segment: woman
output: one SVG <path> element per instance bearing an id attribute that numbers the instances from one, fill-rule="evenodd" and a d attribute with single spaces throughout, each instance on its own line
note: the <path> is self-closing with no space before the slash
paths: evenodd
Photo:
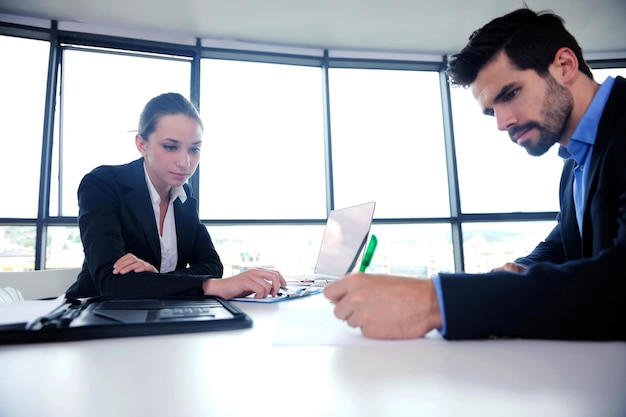
<path id="1" fill-rule="evenodd" d="M 135 141 L 142 158 L 124 165 L 98 167 L 84 177 L 78 189 L 79 214 L 78 219 L 85 256 L 83 268 L 76 282 L 67 290 L 67 296 L 76 298 L 101 295 L 141 296 L 189 295 L 196 294 L 215 295 L 227 299 L 244 296 L 254 293 L 257 298 L 276 296 L 281 286 L 287 285 L 278 271 L 262 269 L 253 269 L 225 279 L 216 279 L 222 276 L 223 266 L 204 225 L 199 222 L 196 202 L 186 181 L 195 171 L 199 162 L 203 124 L 195 107 L 180 94 L 166 93 L 151 99 L 143 109 Z"/>

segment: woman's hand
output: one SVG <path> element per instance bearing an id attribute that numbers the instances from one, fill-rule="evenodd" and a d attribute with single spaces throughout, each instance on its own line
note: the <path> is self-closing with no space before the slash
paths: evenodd
<path id="1" fill-rule="evenodd" d="M 113 274 L 125 274 L 132 271 L 137 272 L 159 272 L 154 266 L 149 263 L 138 258 L 131 253 L 127 253 L 116 261 L 113 266 Z"/>
<path id="2" fill-rule="evenodd" d="M 264 298 L 270 295 L 276 297 L 281 287 L 285 287 L 286 283 L 283 277 L 278 271 L 266 269 L 255 268 L 233 276 L 228 278 L 218 279 L 208 279 L 203 284 L 203 290 L 205 295 L 213 295 L 228 299 L 239 297 L 244 297 L 254 293 L 254 298 Z"/>

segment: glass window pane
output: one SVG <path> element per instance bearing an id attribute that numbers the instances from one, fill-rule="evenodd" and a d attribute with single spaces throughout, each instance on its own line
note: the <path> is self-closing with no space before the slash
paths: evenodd
<path id="1" fill-rule="evenodd" d="M 33 226 L 0 226 L 0 272 L 31 270 L 35 269 L 35 258 L 36 228 Z"/>
<path id="2" fill-rule="evenodd" d="M 201 67 L 201 110 L 205 127 L 200 166 L 200 184 L 201 190 L 200 217 L 213 219 L 302 218 L 325 218 L 326 211 L 325 198 L 323 110 L 320 68 L 273 64 L 203 59 Z"/>
<path id="3" fill-rule="evenodd" d="M 313 274 L 324 230 L 324 225 L 279 225 L 257 226 L 215 226 L 211 225 L 207 227 L 224 265 L 224 276 L 231 276 L 250 268 L 259 267 L 276 269 L 286 276 Z M 378 245 L 368 271 L 418 277 L 430 277 L 439 272 L 450 272 L 454 270 L 450 226 L 445 223 L 435 225 L 373 225 L 371 231 L 378 239 Z"/>
<path id="4" fill-rule="evenodd" d="M 377 201 L 375 217 L 449 217 L 449 202 L 439 79 L 439 74 L 435 72 L 331 68 L 329 72 L 329 78 L 335 205 L 340 208 L 370 201 Z"/>
<path id="5" fill-rule="evenodd" d="M 2 142 L 2 152 L 0 152 L 0 175 L 3 179 L 3 196 L 12 198 L 3 198 L 0 207 L 0 217 L 33 218 L 37 217 L 44 115 L 49 46 L 49 42 L 4 36 L 0 36 L 0 53 L 2 57 L 2 65 L 0 65 L 0 113 L 2 117 L 2 129 L 0 135 Z"/>
<path id="6" fill-rule="evenodd" d="M 545 239 L 556 225 L 556 221 L 542 221 L 538 222 L 513 222 L 491 223 L 467 223 L 462 226 L 464 246 L 464 268 L 467 273 L 478 273 L 487 272 L 508 262 L 512 262 L 517 258 L 528 255 L 539 243 Z"/>
<path id="7" fill-rule="evenodd" d="M 592 69 L 592 73 L 594 76 L 595 81 L 601 83 L 605 81 L 608 76 L 616 77 L 617 76 L 626 77 L 626 68 L 605 68 L 601 69 Z"/>
<path id="8" fill-rule="evenodd" d="M 81 267 L 84 259 L 84 254 L 80 235 L 79 228 L 75 226 L 52 226 L 47 228 L 47 249 L 45 265 L 45 269 L 56 269 Z"/>
<path id="9" fill-rule="evenodd" d="M 451 93 L 453 121 L 458 170 L 461 207 L 464 213 L 532 212 L 541 211 L 559 211 L 558 190 L 563 161 L 558 155 L 558 144 L 541 157 L 532 157 L 521 147 L 511 142 L 506 132 L 497 131 L 495 118 L 484 116 L 469 90 L 453 87 Z"/>
<path id="10" fill-rule="evenodd" d="M 376 235 L 378 244 L 368 271 L 375 273 L 384 273 L 414 277 L 431 277 L 440 272 L 454 272 L 454 260 L 450 224 L 428 224 L 424 225 L 408 224 L 396 224 L 392 225 L 374 224 L 371 228 L 371 233 Z"/>
<path id="11" fill-rule="evenodd" d="M 215 226 L 211 225 L 207 227 L 217 251 L 224 265 L 224 277 L 230 276 L 254 267 L 261 267 L 279 270 L 283 275 L 297 275 L 313 273 L 324 229 L 324 225 L 303 225 L 233 226 Z"/>
<path id="12" fill-rule="evenodd" d="M 69 49 L 64 52 L 62 104 L 61 136 L 62 140 L 62 212 L 58 215 L 75 216 L 78 211 L 76 194 L 80 181 L 84 175 L 99 165 L 119 164 L 129 162 L 140 157 L 134 141 L 140 114 L 147 101 L 157 95 L 168 92 L 178 92 L 189 98 L 191 66 L 189 62 L 163 58 L 122 55 L 111 53 Z M 52 202 L 51 214 L 55 207 Z"/>

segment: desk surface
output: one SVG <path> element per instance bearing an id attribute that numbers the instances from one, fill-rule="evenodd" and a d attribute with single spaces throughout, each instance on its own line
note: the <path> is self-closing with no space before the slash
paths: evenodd
<path id="1" fill-rule="evenodd" d="M 297 416 L 386 417 L 416 415 L 423 416 L 555 416 L 626 417 L 626 342 L 597 343 L 518 340 L 497 340 L 448 342 L 434 333 L 423 339 L 408 341 L 375 341 L 367 339 L 332 316 L 332 305 L 321 295 L 273 304 L 235 303 L 254 319 L 253 329 L 210 333 L 143 337 L 29 345 L 0 346 L 0 416 L 18 417 L 25 416 L 152 416 Z"/>

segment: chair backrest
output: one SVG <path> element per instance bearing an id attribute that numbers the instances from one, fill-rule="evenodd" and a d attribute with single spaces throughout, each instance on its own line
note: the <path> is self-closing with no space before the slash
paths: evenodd
<path id="1" fill-rule="evenodd" d="M 31 300 L 45 298 L 52 298 L 57 297 L 65 292 L 69 287 L 76 280 L 81 268 L 71 268 L 69 269 L 58 269 L 40 270 L 17 272 L 0 272 L 0 288 L 11 287 L 20 291 L 25 300 Z"/>

